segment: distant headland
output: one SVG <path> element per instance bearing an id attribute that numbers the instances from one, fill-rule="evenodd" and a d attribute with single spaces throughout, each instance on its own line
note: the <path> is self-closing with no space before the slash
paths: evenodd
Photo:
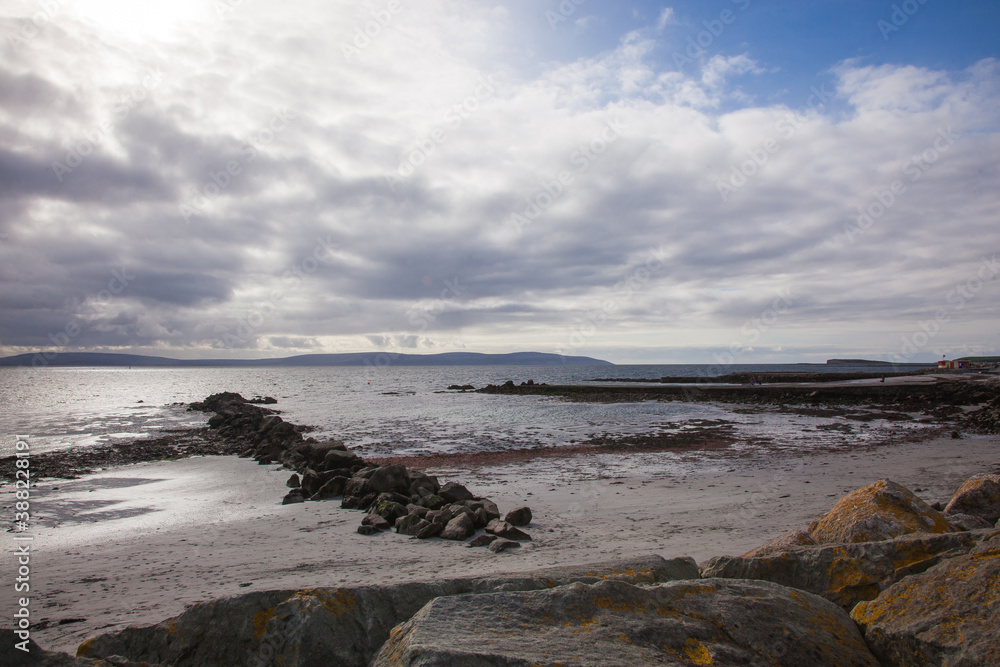
<path id="1" fill-rule="evenodd" d="M 0 358 L 0 366 L 63 367 L 236 367 L 376 366 L 567 366 L 614 365 L 610 362 L 583 356 L 567 356 L 547 353 L 523 352 L 504 354 L 492 354 L 457 352 L 426 355 L 369 352 L 361 353 L 317 354 L 265 359 L 204 359 L 186 360 L 130 354 L 73 352 L 39 352 Z"/>

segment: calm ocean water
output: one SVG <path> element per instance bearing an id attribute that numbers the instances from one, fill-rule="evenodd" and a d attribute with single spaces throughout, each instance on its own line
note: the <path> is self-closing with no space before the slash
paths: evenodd
<path id="1" fill-rule="evenodd" d="M 0 455 L 9 455 L 15 435 L 28 435 L 34 452 L 130 439 L 159 431 L 205 424 L 206 416 L 172 404 L 192 402 L 221 391 L 237 391 L 248 397 L 266 395 L 275 397 L 285 420 L 316 427 L 315 438 L 336 437 L 368 454 L 464 451 L 566 444 L 609 432 L 621 434 L 680 429 L 693 420 L 728 420 L 746 441 L 776 441 L 783 447 L 805 447 L 869 439 L 904 427 L 878 420 L 864 425 L 831 418 L 749 413 L 721 405 L 660 402 L 605 404 L 570 403 L 554 398 L 497 396 L 440 392 L 452 384 L 482 386 L 507 380 L 573 384 L 606 377 L 650 378 L 706 375 L 718 368 L 707 365 L 578 367 L 374 367 L 153 369 L 99 368 L 0 368 Z M 741 365 L 726 371 L 842 371 L 847 369 L 822 365 Z"/>

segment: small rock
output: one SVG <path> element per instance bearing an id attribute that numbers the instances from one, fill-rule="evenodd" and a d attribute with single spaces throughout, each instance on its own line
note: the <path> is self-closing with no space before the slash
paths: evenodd
<path id="1" fill-rule="evenodd" d="M 418 539 L 428 539 L 440 536 L 445 528 L 445 524 L 437 523 L 431 523 L 424 521 L 426 525 L 420 528 L 415 535 Z"/>
<path id="2" fill-rule="evenodd" d="M 444 499 L 448 503 L 460 503 L 474 498 L 473 494 L 463 485 L 454 482 L 450 482 L 443 485 L 437 495 Z"/>
<path id="3" fill-rule="evenodd" d="M 381 532 L 378 528 L 368 525 L 362 525 L 358 527 L 357 532 L 362 535 L 369 536 L 375 535 Z"/>
<path id="4" fill-rule="evenodd" d="M 290 478 L 287 480 L 286 485 L 289 488 L 301 488 L 301 482 L 298 474 L 292 474 Z"/>
<path id="5" fill-rule="evenodd" d="M 458 541 L 464 540 L 474 534 L 475 528 L 471 519 L 465 514 L 460 514 L 447 523 L 440 536 L 444 539 Z"/>
<path id="6" fill-rule="evenodd" d="M 395 523 L 395 528 L 398 534 L 414 536 L 422 529 L 432 524 L 415 514 L 410 514 L 400 518 Z"/>
<path id="7" fill-rule="evenodd" d="M 478 547 L 489 546 L 493 542 L 499 539 L 497 536 L 489 534 L 483 534 L 473 539 L 468 543 L 467 547 Z"/>
<path id="8" fill-rule="evenodd" d="M 285 505 L 299 503 L 303 503 L 305 499 L 304 498 L 300 489 L 293 489 L 284 496 L 282 501 L 282 505 Z"/>
<path id="9" fill-rule="evenodd" d="M 531 523 L 533 517 L 530 508 L 526 507 L 521 507 L 508 512 L 504 520 L 508 523 L 514 526 L 526 526 Z"/>
<path id="10" fill-rule="evenodd" d="M 500 553 L 509 549 L 520 548 L 521 544 L 519 542 L 498 538 L 490 543 L 489 546 L 490 551 L 494 553 Z"/>
<path id="11" fill-rule="evenodd" d="M 487 532 L 509 540 L 530 541 L 531 537 L 526 533 L 504 521 L 497 520 L 493 520 L 486 527 Z"/>

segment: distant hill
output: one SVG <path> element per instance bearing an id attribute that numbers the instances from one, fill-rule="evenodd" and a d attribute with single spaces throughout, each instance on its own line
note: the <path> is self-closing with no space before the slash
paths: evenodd
<path id="1" fill-rule="evenodd" d="M 233 360 L 217 359 L 182 360 L 140 355 L 105 353 L 63 352 L 41 363 L 38 354 L 26 354 L 0 358 L 0 366 L 103 367 L 293 367 L 316 366 L 506 366 L 615 365 L 610 362 L 581 356 L 565 356 L 547 353 L 527 352 L 504 354 L 489 354 L 460 352 L 426 355 L 387 353 L 353 353 L 305 355 L 276 359 Z"/>

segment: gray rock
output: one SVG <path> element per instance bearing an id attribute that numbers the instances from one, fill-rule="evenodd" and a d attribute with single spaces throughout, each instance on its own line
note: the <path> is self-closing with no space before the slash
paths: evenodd
<path id="1" fill-rule="evenodd" d="M 655 556 L 629 561 L 542 570 L 516 575 L 447 580 L 431 583 L 414 583 L 398 585 L 256 592 L 195 604 L 178 616 L 155 625 L 130 627 L 90 639 L 81 645 L 79 654 L 94 659 L 119 654 L 130 659 L 198 667 L 222 665 L 296 665 L 300 667 L 366 667 L 395 626 L 408 620 L 430 601 L 436 597 L 507 590 L 526 591 L 546 589 L 579 581 L 592 583 L 603 580 L 619 580 L 642 585 L 683 578 L 697 578 L 697 567 L 691 559 L 666 560 Z"/>
<path id="2" fill-rule="evenodd" d="M 301 503 L 305 500 L 300 489 L 296 488 L 291 490 L 283 497 L 282 501 L 282 505 Z"/>
<path id="3" fill-rule="evenodd" d="M 878 666 L 848 614 L 823 598 L 765 582 L 706 581 L 678 582 L 645 588 L 611 580 L 590 585 L 576 584 L 547 591 L 442 597 L 432 601 L 396 630 L 372 662 L 373 667 L 419 664 L 423 667 L 556 664 L 609 667 L 633 667 L 646 664 L 705 665 Z"/>
<path id="4" fill-rule="evenodd" d="M 440 536 L 444 539 L 458 541 L 464 540 L 475 533 L 475 528 L 471 519 L 465 514 L 461 514 L 447 523 Z"/>
<path id="5" fill-rule="evenodd" d="M 448 503 L 439 495 L 430 495 L 421 497 L 418 504 L 431 510 L 436 510 L 440 509 Z"/>
<path id="6" fill-rule="evenodd" d="M 702 568 L 702 577 L 764 580 L 818 594 L 850 611 L 858 602 L 874 599 L 879 593 L 904 577 L 926 570 L 947 558 L 968 553 L 983 535 L 969 532 L 957 532 L 938 535 L 926 534 L 909 535 L 892 540 L 792 548 L 755 557 L 719 557 L 709 560 Z"/>
<path id="7" fill-rule="evenodd" d="M 484 498 L 481 501 L 488 518 L 488 521 L 499 519 L 501 516 L 498 506 L 491 500 Z"/>
<path id="8" fill-rule="evenodd" d="M 406 507 L 399 503 L 388 500 L 384 500 L 380 503 L 377 499 L 369 511 L 383 518 L 392 525 L 397 519 L 407 515 Z"/>
<path id="9" fill-rule="evenodd" d="M 980 517 L 967 514 L 955 513 L 957 514 L 946 514 L 947 519 L 952 525 L 961 530 L 968 531 L 987 529 L 992 527 L 991 523 Z"/>
<path id="10" fill-rule="evenodd" d="M 381 530 L 375 526 L 362 524 L 358 527 L 357 532 L 362 535 L 369 536 L 375 535 L 381 533 Z"/>
<path id="11" fill-rule="evenodd" d="M 498 520 L 490 521 L 485 530 L 489 533 L 511 540 L 522 541 L 530 541 L 531 537 L 526 533 L 506 522 Z"/>
<path id="12" fill-rule="evenodd" d="M 1000 474 L 980 474 L 969 479 L 957 490 L 945 508 L 945 514 L 965 514 L 979 517 L 991 525 L 1000 520 Z"/>
<path id="13" fill-rule="evenodd" d="M 491 520 L 484 507 L 474 510 L 473 519 L 473 524 L 476 529 L 483 529 Z"/>
<path id="14" fill-rule="evenodd" d="M 349 478 L 342 476 L 335 476 L 322 485 L 316 493 L 309 497 L 312 500 L 322 500 L 334 498 L 342 496 Z"/>
<path id="15" fill-rule="evenodd" d="M 473 494 L 463 485 L 453 482 L 449 482 L 442 486 L 437 494 L 441 497 L 448 503 L 458 503 L 475 498 Z"/>
<path id="16" fill-rule="evenodd" d="M 287 480 L 286 485 L 289 488 L 297 488 L 301 487 L 301 482 L 298 474 L 292 474 L 290 478 Z"/>
<path id="17" fill-rule="evenodd" d="M 349 469 L 363 462 L 354 452 L 344 451 L 340 449 L 329 449 L 326 453 L 323 459 L 322 466 L 323 470 L 330 470 L 346 468 Z"/>
<path id="18" fill-rule="evenodd" d="M 406 516 L 398 518 L 395 523 L 395 528 L 398 534 L 416 536 L 421 529 L 432 524 L 416 514 L 410 514 Z"/>
<path id="19" fill-rule="evenodd" d="M 921 665 L 942 665 L 970 667 L 984 665 L 1000 665 L 1000 537 L 994 535 L 975 547 L 970 554 L 949 559 L 924 572 L 906 578 L 883 591 L 876 600 L 859 604 L 852 612 L 852 617 L 862 629 L 872 651 L 885 665 L 898 666 Z"/>
<path id="20" fill-rule="evenodd" d="M 520 548 L 521 544 L 518 542 L 501 538 L 498 538 L 488 544 L 489 550 L 494 553 L 499 553 L 511 549 Z"/>
<path id="21" fill-rule="evenodd" d="M 362 519 L 362 526 L 370 526 L 380 531 L 388 530 L 393 526 L 390 522 L 381 516 L 376 514 L 370 514 Z"/>
<path id="22" fill-rule="evenodd" d="M 484 534 L 476 537 L 467 544 L 468 547 L 478 547 L 489 546 L 494 541 L 500 539 L 496 535 Z"/>
<path id="23" fill-rule="evenodd" d="M 377 493 L 394 492 L 409 494 L 410 484 L 407 469 L 401 465 L 391 465 L 377 468 L 368 481 L 369 486 Z"/>
<path id="24" fill-rule="evenodd" d="M 258 432 L 262 435 L 266 434 L 276 426 L 284 421 L 282 419 L 279 415 L 267 415 L 261 421 L 258 430 Z"/>
<path id="25" fill-rule="evenodd" d="M 440 522 L 431 523 L 424 521 L 425 525 L 419 528 L 415 536 L 419 539 L 428 539 L 440 536 L 443 532 L 447 524 L 439 523 Z"/>
<path id="26" fill-rule="evenodd" d="M 533 517 L 530 508 L 526 507 L 522 507 L 509 511 L 503 520 L 516 527 L 526 526 L 531 523 Z"/>

